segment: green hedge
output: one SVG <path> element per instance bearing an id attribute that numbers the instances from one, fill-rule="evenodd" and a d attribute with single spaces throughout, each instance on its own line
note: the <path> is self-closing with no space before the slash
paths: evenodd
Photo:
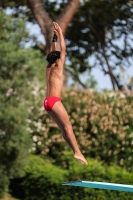
<path id="1" fill-rule="evenodd" d="M 98 160 L 102 161 L 110 165 L 112 162 L 125 167 L 129 171 L 133 170 L 133 108 L 133 98 L 127 98 L 116 93 L 111 92 L 107 93 L 100 94 L 95 92 L 91 92 L 87 90 L 81 90 L 71 89 L 69 90 L 65 90 L 62 97 L 62 100 L 70 117 L 77 140 L 82 151 L 85 156 L 94 158 Z M 35 121 L 30 121 L 29 126 L 31 130 L 32 134 L 35 138 L 34 147 L 35 153 L 40 154 L 45 157 L 46 155 L 50 157 L 52 162 L 61 165 L 61 160 L 64 152 L 70 150 L 67 144 L 65 143 L 57 126 L 49 117 L 47 113 L 41 109 L 39 118 L 33 120 Z M 37 116 L 37 114 L 33 112 L 32 116 Z M 67 164 L 63 165 L 64 161 L 63 160 L 62 165 L 68 167 Z"/>
<path id="2" fill-rule="evenodd" d="M 21 200 L 59 200 L 57 199 L 64 200 L 77 200 L 81 199 L 88 200 L 103 200 L 107 199 L 112 200 L 133 200 L 133 193 L 114 191 L 94 189 L 77 187 L 66 186 L 62 186 L 62 182 L 72 181 L 77 180 L 100 181 L 110 182 L 114 183 L 133 184 L 133 173 L 130 173 L 123 169 L 117 166 L 106 167 L 102 165 L 102 163 L 92 160 L 88 160 L 90 165 L 86 166 L 82 165 L 76 160 L 71 161 L 71 166 L 69 170 L 62 169 L 55 166 L 47 162 L 38 156 L 31 156 L 30 162 L 25 168 L 26 176 L 20 179 L 15 179 L 11 181 L 10 189 L 13 196 Z"/>

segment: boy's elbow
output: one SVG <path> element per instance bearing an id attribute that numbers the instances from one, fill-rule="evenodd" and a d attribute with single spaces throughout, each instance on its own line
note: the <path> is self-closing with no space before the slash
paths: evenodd
<path id="1" fill-rule="evenodd" d="M 61 49 L 62 51 L 66 51 L 66 46 L 62 46 Z"/>

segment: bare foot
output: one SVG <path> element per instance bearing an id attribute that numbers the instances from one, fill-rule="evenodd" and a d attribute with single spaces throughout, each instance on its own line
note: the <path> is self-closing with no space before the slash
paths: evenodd
<path id="1" fill-rule="evenodd" d="M 81 163 L 87 165 L 88 165 L 88 162 L 87 161 L 82 154 L 78 155 L 80 154 L 74 154 L 74 158 L 78 159 L 78 161 L 79 159 Z"/>

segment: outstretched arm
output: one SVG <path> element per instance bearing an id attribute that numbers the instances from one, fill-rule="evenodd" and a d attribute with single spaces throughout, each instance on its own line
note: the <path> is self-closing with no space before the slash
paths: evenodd
<path id="1" fill-rule="evenodd" d="M 64 63 L 66 51 L 66 47 L 64 37 L 61 29 L 57 23 L 55 22 L 53 22 L 54 28 L 55 28 L 54 32 L 59 36 L 60 45 L 61 51 L 60 56 L 60 58 Z"/>

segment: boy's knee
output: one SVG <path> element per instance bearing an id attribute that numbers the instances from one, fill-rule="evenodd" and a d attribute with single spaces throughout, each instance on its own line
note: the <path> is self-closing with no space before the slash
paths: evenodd
<path id="1" fill-rule="evenodd" d="M 64 129 L 69 132 L 70 131 L 72 130 L 72 126 L 70 122 L 68 123 L 64 126 Z"/>

